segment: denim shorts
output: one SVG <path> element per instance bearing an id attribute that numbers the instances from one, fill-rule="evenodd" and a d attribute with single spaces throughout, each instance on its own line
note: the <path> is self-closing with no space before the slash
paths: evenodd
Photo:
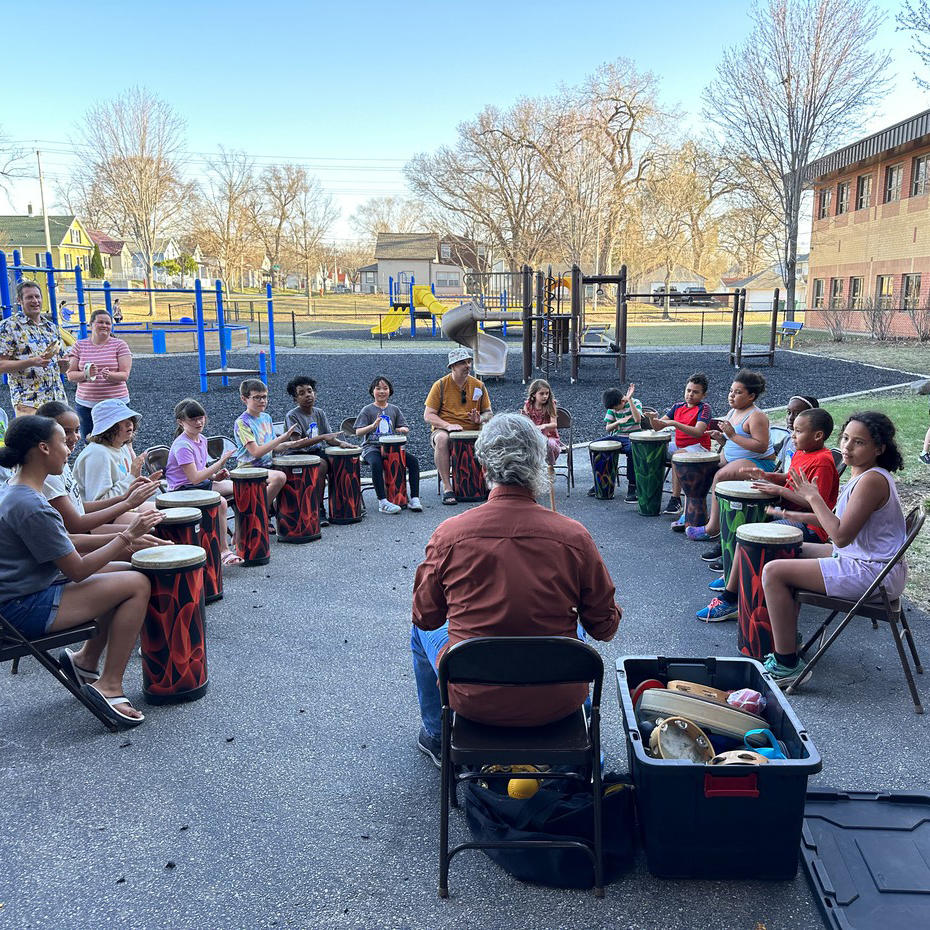
<path id="1" fill-rule="evenodd" d="M 0 613 L 16 628 L 28 637 L 35 637 L 46 634 L 56 619 L 66 582 L 60 581 L 43 590 L 3 603 L 0 607 Z"/>

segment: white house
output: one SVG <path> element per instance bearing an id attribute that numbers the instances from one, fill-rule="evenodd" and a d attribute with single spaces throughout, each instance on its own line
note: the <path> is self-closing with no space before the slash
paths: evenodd
<path id="1" fill-rule="evenodd" d="M 777 263 L 756 274 L 732 283 L 730 288 L 746 288 L 746 309 L 755 310 L 765 310 L 771 308 L 775 290 L 779 290 L 779 298 L 782 303 L 785 299 L 786 287 L 782 272 L 782 265 Z M 797 255 L 795 309 L 803 309 L 806 305 L 809 254 Z"/>
<path id="2" fill-rule="evenodd" d="M 398 284 L 407 285 L 413 280 L 414 284 L 432 286 L 437 296 L 462 295 L 464 286 L 462 265 L 453 264 L 451 248 L 445 253 L 449 256 L 444 261 L 441 257 L 440 238 L 436 233 L 395 233 L 379 232 L 375 249 L 376 264 L 362 269 L 361 283 L 362 291 L 388 293 L 389 279 L 393 279 L 396 288 Z"/>

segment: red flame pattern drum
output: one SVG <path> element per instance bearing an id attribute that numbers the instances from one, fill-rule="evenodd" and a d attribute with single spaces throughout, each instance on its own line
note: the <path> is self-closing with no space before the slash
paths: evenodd
<path id="1" fill-rule="evenodd" d="M 479 431 L 457 431 L 449 433 L 449 441 L 452 485 L 456 499 L 461 502 L 475 502 L 487 500 L 488 491 L 483 472 L 474 451 Z"/>
<path id="2" fill-rule="evenodd" d="M 329 460 L 329 521 L 336 525 L 344 525 L 361 521 L 364 515 L 361 488 L 360 461 L 361 450 L 357 448 L 348 448 L 333 447 L 326 449 Z"/>
<path id="3" fill-rule="evenodd" d="M 386 499 L 397 506 L 406 507 L 408 503 L 408 499 L 406 487 L 406 456 L 405 447 L 407 440 L 406 436 L 391 434 L 378 436 L 379 448 L 382 458 Z"/>
<path id="4" fill-rule="evenodd" d="M 270 562 L 270 543 L 268 527 L 268 510 L 266 492 L 268 469 L 253 467 L 243 467 L 232 470 L 231 474 L 234 490 L 234 500 L 236 511 L 236 543 L 237 553 L 243 560 L 246 565 L 261 565 Z"/>
<path id="5" fill-rule="evenodd" d="M 314 455 L 290 455 L 273 458 L 272 462 L 275 469 L 282 471 L 286 476 L 286 482 L 278 496 L 276 503 L 277 523 L 276 528 L 278 541 L 288 543 L 305 543 L 321 538 L 319 515 L 319 467 L 321 459 Z"/>
<path id="6" fill-rule="evenodd" d="M 194 543 L 204 548 L 207 554 L 207 561 L 204 572 L 205 601 L 209 604 L 223 598 L 222 554 L 227 528 L 220 518 L 221 494 L 211 490 L 185 490 L 164 493 L 155 498 L 155 504 L 160 509 L 167 509 L 185 507 L 194 507 L 199 509 L 201 513 L 199 540 Z"/>

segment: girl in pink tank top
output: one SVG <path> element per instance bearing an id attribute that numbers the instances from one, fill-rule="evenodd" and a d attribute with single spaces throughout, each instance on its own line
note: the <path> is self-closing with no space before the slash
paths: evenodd
<path id="1" fill-rule="evenodd" d="M 807 590 L 855 601 L 864 594 L 900 548 L 906 537 L 904 514 L 891 473 L 903 467 L 903 459 L 895 441 L 895 427 L 889 418 L 878 411 L 854 413 L 843 427 L 839 446 L 851 477 L 832 512 L 815 487 L 799 472 L 792 472 L 796 491 L 810 503 L 813 516 L 770 508 L 772 514 L 792 520 L 801 518 L 825 528 L 833 542 L 824 544 L 804 543 L 801 559 L 770 562 L 763 570 L 762 582 L 772 627 L 775 652 L 765 658 L 765 666 L 782 688 L 794 683 L 804 671 L 805 663 L 797 654 L 797 626 L 798 606 L 794 598 L 795 589 Z M 903 594 L 907 568 L 902 560 L 881 582 L 891 600 Z"/>

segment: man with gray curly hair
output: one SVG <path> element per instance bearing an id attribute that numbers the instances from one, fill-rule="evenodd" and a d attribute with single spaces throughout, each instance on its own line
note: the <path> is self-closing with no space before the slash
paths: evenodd
<path id="1" fill-rule="evenodd" d="M 578 636 L 581 629 L 596 640 L 611 640 L 618 627 L 622 609 L 614 602 L 615 588 L 593 538 L 580 523 L 540 506 L 535 499 L 547 490 L 546 441 L 528 417 L 507 412 L 490 418 L 476 441 L 476 453 L 491 491 L 487 502 L 441 523 L 427 544 L 425 558 L 417 569 L 413 595 L 411 648 L 422 721 L 417 746 L 439 766 L 441 710 L 436 669 L 442 652 L 450 645 L 477 636 Z M 587 696 L 586 684 L 519 688 L 464 686 L 449 688 L 453 708 L 475 722 L 506 726 L 534 726 L 556 721 L 578 710 Z"/>

